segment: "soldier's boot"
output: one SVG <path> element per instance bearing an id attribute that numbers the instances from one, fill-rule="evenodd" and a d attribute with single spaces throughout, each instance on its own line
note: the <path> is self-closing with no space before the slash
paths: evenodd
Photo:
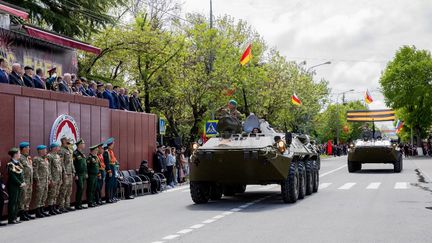
<path id="1" fill-rule="evenodd" d="M 53 216 L 56 215 L 58 214 L 54 211 L 54 206 L 53 205 L 49 205 L 49 212 L 48 213 Z"/>
<path id="2" fill-rule="evenodd" d="M 41 207 L 37 207 L 39 208 L 36 208 L 36 218 L 44 218 L 45 217 L 41 212 Z"/>
<path id="3" fill-rule="evenodd" d="M 54 210 L 57 214 L 61 214 L 64 213 L 60 210 L 58 205 L 56 205 L 52 206 L 54 207 Z"/>
<path id="4" fill-rule="evenodd" d="M 28 210 L 26 211 L 24 211 L 24 213 L 28 219 L 29 218 L 31 220 L 35 219 L 35 217 L 30 214 Z"/>
<path id="5" fill-rule="evenodd" d="M 29 220 L 24 213 L 24 210 L 21 210 L 18 215 L 20 217 L 20 221 L 29 221 Z"/>
<path id="6" fill-rule="evenodd" d="M 52 216 L 49 214 L 50 213 L 44 211 L 44 207 L 41 207 L 41 213 L 46 217 Z"/>

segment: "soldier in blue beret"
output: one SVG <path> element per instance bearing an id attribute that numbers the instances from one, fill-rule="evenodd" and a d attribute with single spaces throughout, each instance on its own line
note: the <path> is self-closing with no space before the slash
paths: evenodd
<path id="1" fill-rule="evenodd" d="M 32 159 L 29 154 L 30 154 L 30 142 L 21 142 L 19 145 L 21 155 L 19 161 L 21 166 L 23 170 L 23 175 L 24 181 L 26 185 L 21 188 L 20 196 L 19 215 L 21 221 L 27 221 L 30 219 L 36 218 L 29 213 L 30 207 L 30 203 L 32 198 L 33 188 L 32 190 L 33 184 L 33 170 Z"/>

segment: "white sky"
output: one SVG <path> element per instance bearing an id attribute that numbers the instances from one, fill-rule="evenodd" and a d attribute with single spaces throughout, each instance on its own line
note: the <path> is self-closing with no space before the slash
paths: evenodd
<path id="1" fill-rule="evenodd" d="M 392 59 L 396 50 L 403 45 L 414 45 L 418 48 L 425 49 L 432 49 L 432 22 L 430 18 L 432 14 L 432 1 L 422 0 L 329 0 L 323 1 L 301 0 L 213 0 L 213 10 L 215 16 L 228 14 L 237 19 L 247 20 L 264 38 L 270 46 L 275 47 L 289 60 L 300 62 L 306 59 L 308 67 L 327 61 L 331 61 L 332 65 L 325 65 L 316 68 L 316 80 L 323 78 L 329 81 L 332 92 L 340 92 L 355 88 L 355 92 L 346 94 L 347 100 L 363 99 L 364 92 L 368 88 L 375 101 L 370 105 L 370 109 L 376 109 L 385 108 L 383 96 L 377 90 L 379 86 L 379 77 L 387 62 Z M 209 15 L 209 0 L 184 0 L 183 12 L 197 12 Z"/>

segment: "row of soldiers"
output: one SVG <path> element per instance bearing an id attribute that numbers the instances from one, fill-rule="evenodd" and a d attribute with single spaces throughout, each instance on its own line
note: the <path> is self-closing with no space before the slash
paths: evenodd
<path id="1" fill-rule="evenodd" d="M 89 208 L 102 204 L 101 190 L 105 181 L 106 203 L 112 203 L 118 200 L 115 196 L 117 187 L 116 175 L 118 174 L 119 164 L 115 157 L 113 150 L 114 144 L 114 139 L 110 138 L 103 143 L 92 146 L 88 156 L 84 155 L 85 142 L 81 139 L 76 142 L 76 150 L 73 152 L 73 140 L 63 137 L 61 141 L 61 145 L 55 142 L 49 145 L 49 151 L 46 145 L 37 145 L 37 157 L 29 157 L 30 145 L 27 141 L 19 144 L 19 148 L 13 148 L 8 152 L 12 159 L 8 164 L 8 176 L 7 189 L 9 194 L 8 211 L 8 224 L 14 224 L 36 218 L 40 218 L 86 208 L 83 206 L 82 199 L 85 183 L 87 183 L 87 200 Z M 76 183 L 75 209 L 71 207 L 70 201 L 74 179 Z M 35 216 L 30 215 L 30 208 L 32 196 L 34 197 Z M 43 210 L 48 204 L 48 211 Z"/>

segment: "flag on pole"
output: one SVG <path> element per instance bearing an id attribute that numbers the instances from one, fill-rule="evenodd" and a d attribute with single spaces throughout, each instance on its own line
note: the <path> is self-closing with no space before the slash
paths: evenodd
<path id="1" fill-rule="evenodd" d="M 302 105 L 302 103 L 300 99 L 299 99 L 295 93 L 291 96 L 291 101 L 294 105 L 298 105 L 298 106 Z"/>
<path id="2" fill-rule="evenodd" d="M 240 64 L 243 66 L 247 64 L 252 58 L 252 54 L 251 50 L 252 44 L 249 44 L 245 51 L 244 52 L 240 60 Z"/>
<path id="3" fill-rule="evenodd" d="M 371 104 L 373 101 L 373 99 L 370 94 L 368 90 L 367 90 L 365 94 L 365 101 L 367 104 Z"/>
<path id="4" fill-rule="evenodd" d="M 396 133 L 399 133 L 402 128 L 404 124 L 404 122 L 400 120 L 398 120 L 396 126 Z"/>

